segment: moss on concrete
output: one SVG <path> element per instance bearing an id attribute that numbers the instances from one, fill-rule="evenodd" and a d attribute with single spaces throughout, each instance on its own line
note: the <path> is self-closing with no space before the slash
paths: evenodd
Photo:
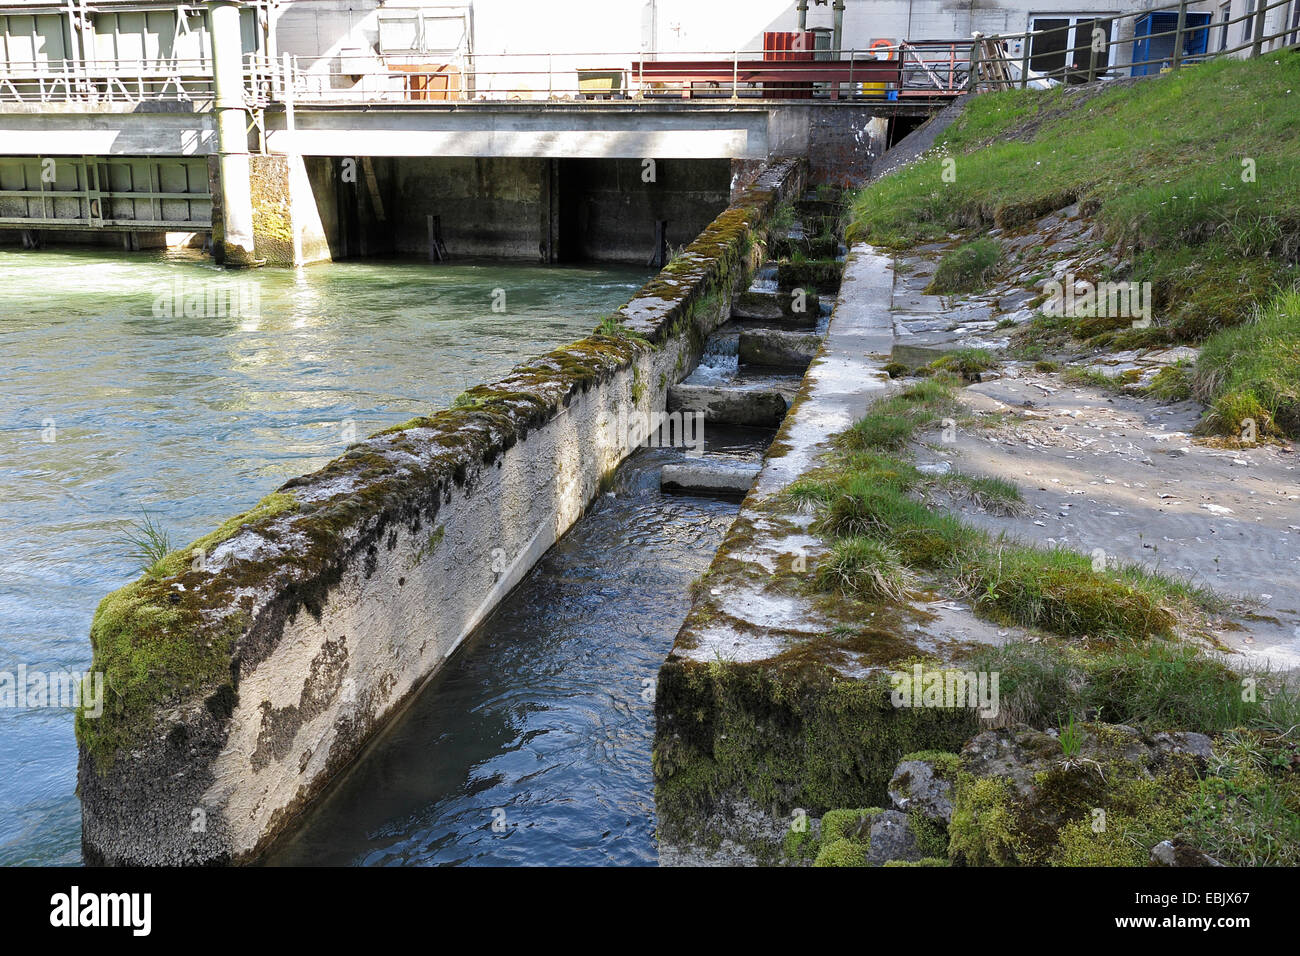
<path id="1" fill-rule="evenodd" d="M 772 664 L 700 663 L 673 657 L 661 671 L 655 705 L 659 726 L 653 757 L 660 831 L 664 837 L 698 842 L 710 831 L 709 816 L 718 805 L 732 801 L 751 804 L 782 818 L 798 808 L 817 815 L 836 808 L 886 804 L 886 785 L 901 755 L 921 749 L 954 749 L 975 731 L 976 717 L 966 708 L 894 708 L 887 679 L 843 680 L 831 666 L 811 664 Z"/>
<path id="2" fill-rule="evenodd" d="M 158 563 L 147 575 L 103 599 L 92 624 L 93 670 L 105 672 L 106 710 L 98 720 L 78 716 L 77 737 L 93 768 L 103 775 L 121 752 L 159 740 L 182 706 L 206 704 L 210 714 L 227 717 L 237 702 L 239 669 L 270 652 L 285 621 L 301 610 L 319 617 L 348 563 L 360 555 L 368 568 L 378 547 L 390 546 L 399 527 L 415 534 L 428 527 L 452 489 L 475 481 L 476 474 L 587 391 L 635 365 L 637 398 L 644 395 L 640 364 L 652 349 L 688 333 L 690 349 L 703 347 L 702 308 L 720 311 L 754 262 L 753 234 L 778 199 L 779 184 L 748 191 L 638 294 L 639 326 L 595 335 L 517 365 L 501 381 L 468 389 L 452 407 L 380 431 L 309 476 L 293 479 L 253 508 Z M 244 527 L 258 533 L 265 547 L 215 567 L 195 559 L 195 551 L 207 555 Z M 798 164 L 792 161 L 773 169 L 768 181 L 800 180 Z M 252 621 L 255 591 L 269 602 Z M 438 547 L 439 529 L 426 538 L 425 551 Z M 256 628 L 255 647 L 242 648 Z"/>

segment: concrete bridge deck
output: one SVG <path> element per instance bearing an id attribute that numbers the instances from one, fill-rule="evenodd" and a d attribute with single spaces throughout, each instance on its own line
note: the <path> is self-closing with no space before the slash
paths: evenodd
<path id="1" fill-rule="evenodd" d="M 273 105 L 261 110 L 263 141 L 253 147 L 269 153 L 330 156 L 402 156 L 758 159 L 805 152 L 810 129 L 854 130 L 893 116 L 925 116 L 942 104 L 923 101 L 845 103 L 815 102 L 766 103 L 694 100 L 685 102 L 609 101 L 553 103 L 453 102 L 345 104 Z M 216 154 L 216 121 L 210 102 L 154 101 L 138 103 L 95 103 L 0 104 L 0 139 L 6 155 L 65 156 L 199 156 Z"/>

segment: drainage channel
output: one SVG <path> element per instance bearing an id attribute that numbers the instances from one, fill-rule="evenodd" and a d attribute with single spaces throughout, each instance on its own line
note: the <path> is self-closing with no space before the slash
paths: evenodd
<path id="1" fill-rule="evenodd" d="M 688 455 L 682 448 L 641 448 L 618 469 L 611 486 L 426 686 L 415 701 L 262 861 L 269 865 L 652 865 L 658 863 L 650 754 L 654 733 L 653 696 L 658 671 L 691 604 L 691 583 L 709 566 L 799 385 L 810 354 L 800 358 L 826 330 L 828 309 L 814 306 L 808 315 L 781 312 L 789 291 L 769 288 L 771 270 L 762 271 L 751 290 L 738 298 L 732 319 L 706 342 L 701 366 L 670 392 L 669 409 L 705 413 L 703 455 Z M 777 352 L 755 352 L 746 342 L 753 337 L 777 340 Z"/>

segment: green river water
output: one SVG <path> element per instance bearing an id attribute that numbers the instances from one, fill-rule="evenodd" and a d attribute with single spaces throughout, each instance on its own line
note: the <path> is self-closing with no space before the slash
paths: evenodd
<path id="1" fill-rule="evenodd" d="M 0 250 L 0 489 L 0 672 L 82 672 L 90 661 L 89 624 L 99 598 L 139 575 L 120 536 L 123 524 L 147 511 L 179 547 L 247 507 L 290 477 L 312 470 L 378 428 L 445 406 L 465 387 L 496 378 L 521 359 L 588 334 L 602 315 L 626 301 L 648 276 L 647 270 L 621 267 L 550 267 L 497 263 L 346 262 L 293 270 L 226 273 L 195 254 Z M 76 750 L 70 712 L 53 706 L 0 707 L 0 864 L 80 861 L 79 807 L 75 795 Z"/>

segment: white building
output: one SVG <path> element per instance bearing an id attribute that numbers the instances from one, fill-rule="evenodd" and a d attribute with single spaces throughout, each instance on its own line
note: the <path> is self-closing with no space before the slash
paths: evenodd
<path id="1" fill-rule="evenodd" d="M 245 53 L 278 68 L 287 53 L 303 75 L 301 95 L 404 96 L 433 99 L 479 96 L 528 98 L 579 92 L 579 70 L 593 90 L 602 90 L 600 70 L 627 72 L 634 63 L 655 60 L 761 57 L 768 32 L 798 33 L 801 19 L 815 48 L 860 57 L 902 41 L 969 41 L 972 36 L 1047 31 L 1031 41 L 1030 67 L 1043 73 L 1085 64 L 1096 29 L 1103 41 L 1092 65 L 1100 73 L 1123 74 L 1134 59 L 1160 60 L 1172 53 L 1172 37 L 1135 45 L 1133 36 L 1172 30 L 1177 13 L 1170 5 L 1144 20 L 1154 0 L 1018 0 L 956 4 L 946 0 L 808 0 L 803 14 L 794 0 L 381 0 L 249 0 L 243 13 Z M 115 74 L 141 85 L 205 74 L 210 52 L 204 4 L 154 0 L 12 0 L 0 4 L 0 99 L 9 84 L 46 80 L 63 72 L 88 77 Z M 1295 42 L 1300 31 L 1300 0 L 1192 0 L 1187 4 L 1188 56 L 1210 54 L 1251 42 L 1255 35 L 1285 34 L 1265 44 L 1265 49 Z M 1261 25 L 1252 14 L 1257 4 L 1273 3 Z M 1024 50 L 1017 41 L 1008 46 L 1008 55 L 1018 59 Z M 807 32 L 792 39 L 796 48 L 806 43 Z"/>

